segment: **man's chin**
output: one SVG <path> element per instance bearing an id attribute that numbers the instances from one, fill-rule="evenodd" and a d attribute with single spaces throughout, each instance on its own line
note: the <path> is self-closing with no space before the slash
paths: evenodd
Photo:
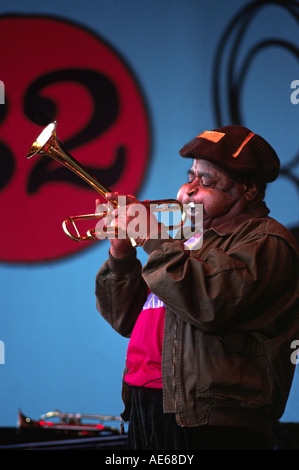
<path id="1" fill-rule="evenodd" d="M 212 219 L 208 217 L 203 216 L 203 229 L 206 230 L 210 228 L 211 228 L 212 223 Z"/>

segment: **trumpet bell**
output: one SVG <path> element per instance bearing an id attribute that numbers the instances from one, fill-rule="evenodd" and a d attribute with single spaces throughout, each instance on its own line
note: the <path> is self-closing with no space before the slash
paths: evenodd
<path id="1" fill-rule="evenodd" d="M 105 198 L 107 193 L 112 192 L 109 188 L 105 186 L 92 175 L 71 155 L 63 148 L 57 137 L 57 121 L 52 122 L 40 134 L 32 145 L 27 155 L 28 159 L 34 156 L 40 155 L 41 156 L 46 155 L 50 157 L 63 165 L 73 172 L 91 186 Z M 112 201 L 108 201 L 115 207 L 117 207 L 117 201 Z"/>
<path id="2" fill-rule="evenodd" d="M 39 153 L 40 154 L 47 153 L 51 152 L 51 148 L 56 149 L 56 152 L 62 150 L 58 146 L 58 141 L 56 137 L 56 133 L 57 121 L 49 124 L 40 134 L 32 145 L 27 155 L 28 159 Z"/>

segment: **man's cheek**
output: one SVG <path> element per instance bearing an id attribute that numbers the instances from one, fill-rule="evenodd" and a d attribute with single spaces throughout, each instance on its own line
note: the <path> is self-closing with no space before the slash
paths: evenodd
<path id="1" fill-rule="evenodd" d="M 203 208 L 204 214 L 208 215 L 213 217 L 221 215 L 225 212 L 224 207 L 224 201 L 218 195 L 209 193 L 205 193 L 207 194 L 201 196 L 200 200 L 193 201 L 197 203 L 203 204 Z"/>

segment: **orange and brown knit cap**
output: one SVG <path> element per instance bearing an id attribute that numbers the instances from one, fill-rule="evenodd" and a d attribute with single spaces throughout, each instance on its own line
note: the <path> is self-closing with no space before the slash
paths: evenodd
<path id="1" fill-rule="evenodd" d="M 266 183 L 273 181 L 278 177 L 280 168 L 280 161 L 275 151 L 265 139 L 246 128 L 241 126 L 226 126 L 209 131 L 205 131 L 186 144 L 179 152 L 181 156 L 198 159 L 203 159 L 211 162 L 229 174 L 233 177 L 251 179 L 254 181 Z"/>

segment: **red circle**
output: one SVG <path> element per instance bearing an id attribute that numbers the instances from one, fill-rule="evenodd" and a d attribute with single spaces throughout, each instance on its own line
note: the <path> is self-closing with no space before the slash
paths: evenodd
<path id="1" fill-rule="evenodd" d="M 72 149 L 71 153 L 82 165 L 106 169 L 112 166 L 118 149 L 122 147 L 125 151 L 124 168 L 111 189 L 124 194 L 136 194 L 142 183 L 148 163 L 150 144 L 149 121 L 144 99 L 135 78 L 127 65 L 117 52 L 97 35 L 78 25 L 57 18 L 34 16 L 5 16 L 0 19 L 0 42 L 10 46 L 1 51 L 1 79 L 5 87 L 5 105 L 0 105 L 0 144 L 8 148 L 15 161 L 12 173 L 0 191 L 2 223 L 0 239 L 0 260 L 14 262 L 37 262 L 55 259 L 71 255 L 89 246 L 89 242 L 76 243 L 68 238 L 62 230 L 62 221 L 69 216 L 93 212 L 98 194 L 90 187 L 53 179 L 43 180 L 34 192 L 28 193 L 28 183 L 40 157 L 33 157 L 28 161 L 26 155 L 35 139 L 45 126 L 34 123 L 24 108 L 24 100 L 29 87 L 41 77 L 63 70 L 91 70 L 97 72 L 109 82 L 117 92 L 118 110 L 110 125 L 89 142 Z M 55 118 L 58 122 L 57 135 L 62 144 L 82 130 L 94 112 L 95 104 L 88 88 L 75 81 L 68 80 L 50 84 L 42 89 L 42 96 L 55 103 Z M 50 174 L 60 165 L 52 160 L 48 167 Z M 5 112 L 1 112 L 1 107 L 5 106 Z"/>

